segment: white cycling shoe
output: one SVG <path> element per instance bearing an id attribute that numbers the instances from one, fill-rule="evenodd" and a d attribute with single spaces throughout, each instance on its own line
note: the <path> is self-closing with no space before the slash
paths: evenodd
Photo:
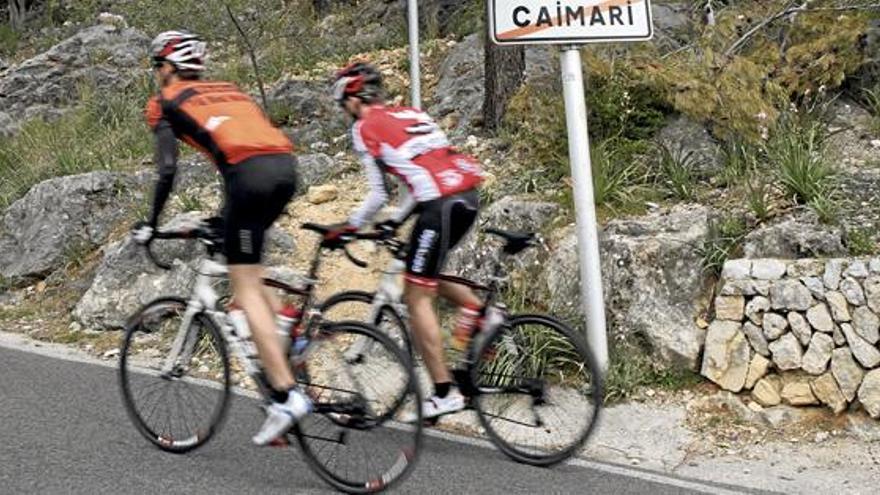
<path id="1" fill-rule="evenodd" d="M 267 418 L 256 435 L 252 439 L 255 444 L 261 446 L 268 445 L 278 438 L 286 434 L 295 423 L 303 417 L 310 413 L 312 409 L 312 401 L 304 394 L 298 390 L 294 389 L 289 391 L 288 401 L 281 403 L 274 402 L 266 408 Z"/>
<path id="2" fill-rule="evenodd" d="M 466 406 L 464 396 L 453 386 L 445 397 L 441 398 L 435 395 L 424 400 L 422 404 L 422 413 L 423 419 L 431 419 L 463 410 Z"/>

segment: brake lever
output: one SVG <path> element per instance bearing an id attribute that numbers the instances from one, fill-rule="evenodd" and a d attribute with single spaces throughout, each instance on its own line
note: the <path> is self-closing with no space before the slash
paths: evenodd
<path id="1" fill-rule="evenodd" d="M 350 252 L 346 245 L 343 249 L 345 255 L 352 263 L 361 268 L 368 268 L 368 263 L 361 260 L 357 258 Z"/>

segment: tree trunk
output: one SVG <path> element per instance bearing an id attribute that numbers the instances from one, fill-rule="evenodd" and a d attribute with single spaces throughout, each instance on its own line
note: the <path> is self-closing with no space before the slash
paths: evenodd
<path id="1" fill-rule="evenodd" d="M 518 89 L 524 80 L 525 62 L 525 52 L 523 46 L 498 46 L 490 40 L 487 28 L 484 35 L 485 71 L 485 93 L 483 107 L 484 124 L 487 130 L 494 132 L 500 127 L 508 102 Z"/>
<path id="2" fill-rule="evenodd" d="M 27 8 L 27 0 L 8 0 L 8 12 L 11 28 L 15 31 L 20 31 L 24 27 Z"/>

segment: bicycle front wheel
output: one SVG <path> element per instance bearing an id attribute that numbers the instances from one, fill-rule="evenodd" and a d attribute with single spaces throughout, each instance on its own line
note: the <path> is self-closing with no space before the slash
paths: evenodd
<path id="1" fill-rule="evenodd" d="M 421 441 L 421 412 L 417 405 L 420 397 L 410 358 L 385 335 L 373 327 L 359 322 L 329 322 L 311 335 L 311 342 L 304 354 L 306 373 L 298 374 L 302 386 L 313 400 L 314 413 L 302 419 L 293 429 L 307 461 L 319 476 L 336 488 L 349 493 L 372 493 L 384 490 L 403 479 L 414 468 Z M 405 423 L 395 420 L 405 408 L 415 415 Z M 352 347 L 367 341 L 362 351 L 351 352 Z"/>
<path id="2" fill-rule="evenodd" d="M 177 298 L 164 298 L 149 303 L 128 321 L 120 354 L 119 381 L 124 404 L 127 412 L 138 430 L 145 438 L 164 451 L 179 453 L 190 451 L 207 443 L 220 428 L 228 410 L 231 383 L 230 368 L 227 350 L 218 328 L 204 313 L 187 313 L 187 301 Z"/>
<path id="3" fill-rule="evenodd" d="M 474 402 L 480 421 L 490 438 L 502 452 L 518 462 L 539 466 L 548 466 L 564 461 L 577 453 L 596 426 L 603 401 L 602 375 L 583 339 L 564 323 L 546 316 L 536 315 L 522 315 L 513 317 L 486 337 L 475 351 L 475 364 L 471 370 L 471 378 L 477 390 Z"/>
<path id="4" fill-rule="evenodd" d="M 324 321 L 359 321 L 373 325 L 390 338 L 407 354 L 412 355 L 412 345 L 408 330 L 403 318 L 393 306 L 385 305 L 380 308 L 374 308 L 375 293 L 360 291 L 345 291 L 334 295 L 329 298 L 321 305 L 322 317 Z"/>

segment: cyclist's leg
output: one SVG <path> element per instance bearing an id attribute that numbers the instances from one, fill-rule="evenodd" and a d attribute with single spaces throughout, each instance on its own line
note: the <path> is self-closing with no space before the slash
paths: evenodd
<path id="1" fill-rule="evenodd" d="M 449 239 L 445 250 L 441 253 L 443 257 L 440 261 L 441 269 L 445 262 L 445 258 L 467 234 L 475 223 L 479 210 L 479 198 L 476 190 L 462 195 L 459 199 L 448 205 L 448 211 L 444 211 L 444 220 L 448 225 Z M 465 285 L 441 280 L 438 286 L 438 292 L 440 296 L 456 305 L 469 311 L 482 308 L 483 302 L 471 288 Z"/>

